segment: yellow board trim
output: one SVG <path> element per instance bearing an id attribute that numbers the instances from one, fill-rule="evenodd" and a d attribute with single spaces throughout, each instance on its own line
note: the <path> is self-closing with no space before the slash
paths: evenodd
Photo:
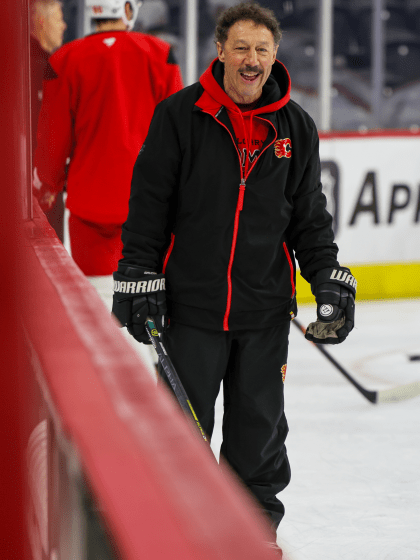
<path id="1" fill-rule="evenodd" d="M 408 263 L 388 263 L 361 265 L 348 265 L 357 281 L 357 300 L 369 300 L 403 298 L 420 297 L 420 262 L 412 262 Z M 303 304 L 316 302 L 311 292 L 309 283 L 304 280 L 298 271 L 296 284 L 297 292 L 297 302 Z"/>

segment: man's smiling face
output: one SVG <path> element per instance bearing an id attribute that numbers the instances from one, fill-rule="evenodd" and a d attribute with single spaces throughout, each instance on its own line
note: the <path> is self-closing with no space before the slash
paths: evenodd
<path id="1" fill-rule="evenodd" d="M 263 25 L 258 25 L 250 20 L 241 20 L 233 24 L 229 30 L 227 39 L 224 45 L 217 41 L 218 59 L 224 63 L 224 87 L 226 92 L 235 103 L 248 104 L 256 100 L 262 95 L 262 88 L 271 73 L 271 69 L 276 57 L 278 45 L 275 45 L 271 31 Z"/>

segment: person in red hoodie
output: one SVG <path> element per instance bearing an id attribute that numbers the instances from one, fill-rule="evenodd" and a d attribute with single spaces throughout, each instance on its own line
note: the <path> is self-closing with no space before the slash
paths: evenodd
<path id="1" fill-rule="evenodd" d="M 130 32 L 136 18 L 138 6 L 137 0 L 86 0 L 86 8 L 91 16 L 95 30 L 93 34 L 66 44 L 51 56 L 44 80 L 44 97 L 39 119 L 36 151 L 34 161 L 34 192 L 44 210 L 48 210 L 66 183 L 67 191 L 66 206 L 70 212 L 69 229 L 71 253 L 76 263 L 85 274 L 91 277 L 111 275 L 122 255 L 121 226 L 127 217 L 131 175 L 134 163 L 146 136 L 155 107 L 160 102 L 183 87 L 180 70 L 174 59 L 170 45 L 160 39 L 140 33 Z"/>
<path id="2" fill-rule="evenodd" d="M 297 258 L 302 276 L 310 283 L 317 300 L 318 319 L 308 327 L 308 338 L 318 343 L 341 343 L 353 328 L 356 282 L 348 269 L 339 265 L 332 226 L 320 180 L 319 138 L 314 122 L 302 108 L 290 99 L 290 79 L 286 68 L 275 58 L 282 31 L 273 13 L 253 2 L 238 4 L 221 13 L 216 27 L 217 57 L 196 83 L 158 104 L 148 134 L 134 166 L 128 217 L 123 227 L 123 256 L 114 275 L 114 315 L 138 341 L 148 343 L 144 326 L 147 316 L 152 316 L 203 429 L 210 438 L 213 430 L 215 401 L 223 382 L 224 398 L 223 440 L 221 453 L 256 498 L 271 523 L 273 546 L 281 556 L 275 533 L 284 514 L 284 506 L 277 496 L 291 480 L 285 444 L 288 427 L 284 411 L 283 388 L 286 372 L 290 322 L 297 312 L 295 283 Z"/>

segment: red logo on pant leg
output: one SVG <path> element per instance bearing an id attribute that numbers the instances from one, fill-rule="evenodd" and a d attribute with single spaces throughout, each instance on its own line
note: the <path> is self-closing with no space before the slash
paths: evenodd
<path id="1" fill-rule="evenodd" d="M 290 159 L 291 155 L 291 142 L 290 138 L 285 139 L 278 140 L 274 143 L 274 147 L 275 155 L 279 158 L 285 157 Z"/>
<path id="2" fill-rule="evenodd" d="M 285 381 L 287 367 L 287 364 L 284 364 L 281 368 L 282 380 L 284 384 Z"/>

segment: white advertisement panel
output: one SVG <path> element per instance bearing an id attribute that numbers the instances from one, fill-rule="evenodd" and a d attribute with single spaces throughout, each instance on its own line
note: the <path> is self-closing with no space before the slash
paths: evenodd
<path id="1" fill-rule="evenodd" d="M 328 201 L 328 208 L 333 217 L 337 243 L 339 247 L 339 261 L 351 264 L 366 264 L 420 261 L 420 133 L 391 133 L 379 132 L 375 134 L 344 133 L 340 134 L 320 134 L 320 151 L 323 189 Z"/>

